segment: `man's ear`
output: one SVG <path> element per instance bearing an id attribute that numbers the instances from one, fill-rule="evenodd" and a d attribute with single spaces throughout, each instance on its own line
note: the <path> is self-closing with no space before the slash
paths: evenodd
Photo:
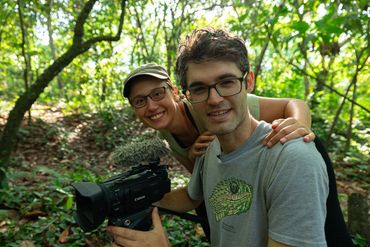
<path id="1" fill-rule="evenodd" d="M 180 101 L 181 97 L 181 95 L 178 88 L 176 87 L 178 86 L 173 86 L 172 88 L 172 92 L 174 96 L 175 101 L 178 101 L 176 102 Z"/>
<path id="2" fill-rule="evenodd" d="M 253 71 L 251 71 L 247 74 L 249 75 L 245 78 L 246 82 L 246 88 L 248 93 L 251 93 L 253 91 L 255 83 L 254 82 L 254 75 Z"/>

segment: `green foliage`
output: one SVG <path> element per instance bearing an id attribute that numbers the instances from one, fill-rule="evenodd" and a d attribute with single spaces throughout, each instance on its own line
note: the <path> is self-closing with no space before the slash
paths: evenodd
<path id="1" fill-rule="evenodd" d="M 46 167 L 39 167 L 31 172 L 26 172 L 20 174 L 11 170 L 10 177 L 10 181 L 19 181 L 21 175 L 24 181 L 32 182 L 34 176 L 44 179 L 45 183 L 39 184 L 32 184 L 24 183 L 10 186 L 9 190 L 4 190 L 0 193 L 4 195 L 1 199 L 0 204 L 10 208 L 19 210 L 19 215 L 15 218 L 9 217 L 6 223 L 8 227 L 6 233 L 0 236 L 0 241 L 8 246 L 19 246 L 20 242 L 28 239 L 38 243 L 36 246 L 41 246 L 41 243 L 48 243 L 54 246 L 59 246 L 58 242 L 58 236 L 66 227 L 74 222 L 71 214 L 70 199 L 73 195 L 68 183 L 71 181 L 68 173 L 63 176 L 56 171 Z M 80 230 L 76 229 L 76 234 L 83 234 Z"/>
<path id="2" fill-rule="evenodd" d="M 367 241 L 364 237 L 359 234 L 355 234 L 353 237 L 353 243 L 355 246 L 362 247 L 367 247 L 368 245 L 367 246 Z"/>
<path id="3" fill-rule="evenodd" d="M 283 5 L 276 1 L 183 1 L 156 1 L 141 0 L 128 2 L 122 36 L 120 42 L 100 43 L 74 61 L 58 75 L 39 98 L 37 103 L 46 107 L 62 109 L 65 121 L 51 126 L 40 120 L 21 127 L 17 137 L 26 147 L 17 151 L 23 155 L 12 158 L 12 166 L 31 167 L 31 161 L 27 159 L 27 146 L 35 145 L 40 152 L 57 151 L 53 161 L 36 163 L 31 176 L 45 174 L 54 181 L 33 191 L 26 186 L 11 186 L 9 190 L 3 191 L 2 201 L 8 205 L 28 212 L 36 207 L 52 211 L 35 224 L 19 224 L 17 220 L 9 220 L 10 230 L 5 236 L 0 235 L 0 243 L 5 237 L 10 246 L 18 246 L 23 236 L 33 236 L 40 243 L 45 242 L 57 247 L 56 236 L 72 221 L 70 214 L 70 191 L 66 186 L 67 181 L 100 181 L 104 175 L 97 177 L 87 167 L 94 164 L 94 160 L 84 161 L 76 155 L 85 151 L 93 156 L 97 150 L 108 152 L 130 140 L 136 140 L 131 137 L 144 131 L 143 126 L 134 121 L 133 112 L 127 101 L 121 97 L 122 82 L 131 69 L 143 63 L 156 62 L 166 66 L 173 79 L 177 45 L 180 39 L 190 31 L 204 26 L 225 27 L 245 39 L 250 53 L 251 69 L 261 68 L 256 78 L 256 94 L 272 97 L 289 97 L 305 99 L 311 108 L 314 132 L 326 142 L 332 158 L 338 169 L 338 178 L 346 180 L 355 180 L 369 186 L 370 148 L 370 96 L 369 35 L 369 4 L 366 0 L 344 1 L 284 1 Z M 85 1 L 78 0 L 56 1 L 50 6 L 44 1 L 22 1 L 26 34 L 25 53 L 30 62 L 29 85 L 71 45 L 75 21 Z M 3 0 L 0 4 L 0 122 L 11 109 L 17 98 L 26 91 L 24 76 L 25 62 L 21 47 L 22 36 L 17 1 Z M 102 34 L 114 33 L 118 26 L 119 1 L 102 0 L 97 2 L 85 26 L 86 39 Z M 54 162 L 64 162 L 74 168 L 67 176 L 62 176 L 49 167 Z M 90 125 L 64 125 L 74 122 L 76 114 L 92 121 Z M 84 245 L 81 232 L 73 227 L 73 234 L 69 237 L 76 240 L 76 245 Z M 185 184 L 187 179 L 174 177 L 172 182 L 175 187 Z M 76 148 L 79 137 L 89 141 L 89 145 Z M 21 172 L 11 171 L 10 178 L 15 179 L 27 175 Z M 172 242 L 184 245 L 180 238 L 180 231 Z M 38 109 L 33 107 L 32 116 L 37 116 Z M 350 99 L 357 103 L 351 111 Z M 343 95 L 347 97 L 340 112 Z M 146 130 L 145 134 L 154 136 L 153 132 Z M 49 39 L 49 32 L 53 38 L 53 46 Z M 179 229 L 191 227 L 185 223 Z M 362 241 L 361 237 L 354 237 L 358 243 Z M 59 207 L 65 208 L 58 212 Z"/>
<path id="4" fill-rule="evenodd" d="M 11 182 L 10 188 L 5 190 L 0 190 L 0 205 L 18 212 L 15 216 L 8 217 L 8 212 L 0 210 L 0 219 L 6 226 L 6 232 L 0 235 L 0 241 L 5 247 L 18 246 L 24 241 L 28 240 L 32 241 L 36 246 L 66 246 L 85 246 L 86 242 L 93 239 L 97 239 L 106 246 L 110 241 L 108 236 L 105 231 L 105 223 L 97 229 L 90 233 L 85 233 L 76 225 L 72 215 L 75 209 L 73 201 L 73 190 L 70 184 L 77 181 L 89 181 L 98 183 L 106 180 L 112 174 L 106 173 L 98 177 L 89 170 L 75 163 L 72 170 L 62 174 L 57 170 L 42 166 L 36 167 L 30 172 L 10 169 L 9 178 Z M 167 230 L 171 243 L 175 246 L 209 246 L 206 241 L 203 233 L 195 230 L 201 227 L 189 221 L 183 220 L 171 215 L 165 215 L 162 221 Z M 176 174 L 171 175 L 178 178 L 176 184 L 183 184 L 188 181 L 188 177 Z M 69 231 L 64 243 L 59 242 L 64 231 Z M 42 184 L 36 181 L 42 179 Z M 186 236 L 184 239 L 184 232 Z"/>
<path id="5" fill-rule="evenodd" d="M 200 238 L 195 231 L 195 224 L 189 221 L 183 220 L 179 218 L 174 216 L 169 216 L 167 215 L 163 217 L 163 223 L 162 223 L 166 230 L 168 234 L 170 242 L 172 246 L 209 246 L 204 236 Z"/>
<path id="6" fill-rule="evenodd" d="M 110 150 L 121 143 L 125 141 L 131 130 L 132 132 L 134 127 L 131 123 L 131 120 L 125 112 L 126 111 L 122 111 L 115 109 L 111 109 L 107 111 L 103 111 L 98 113 L 98 120 L 94 126 L 88 130 L 88 134 L 92 136 L 98 147 L 105 149 Z"/>

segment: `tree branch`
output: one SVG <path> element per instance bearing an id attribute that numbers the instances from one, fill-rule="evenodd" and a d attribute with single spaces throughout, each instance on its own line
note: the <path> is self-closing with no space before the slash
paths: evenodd
<path id="1" fill-rule="evenodd" d="M 362 105 L 356 102 L 349 98 L 344 94 L 341 93 L 332 87 L 323 82 L 322 81 L 322 85 L 338 95 L 345 98 L 347 100 L 351 102 L 355 105 L 359 107 L 365 111 L 369 113 L 370 113 L 370 109 L 368 109 Z M 306 71 L 305 71 L 297 65 L 292 62 L 287 60 L 276 47 L 274 47 L 276 52 L 277 52 L 284 61 L 289 64 L 295 68 L 303 74 L 315 80 L 318 80 L 318 77 L 310 74 Z"/>
<path id="2" fill-rule="evenodd" d="M 96 0 L 90 0 L 85 5 L 76 22 L 72 46 L 61 56 L 57 59 L 47 68 L 44 71 L 36 80 L 34 84 L 30 87 L 29 91 L 24 92 L 18 99 L 9 114 L 8 119 L 0 138 L 0 188 L 5 185 L 5 173 L 8 163 L 10 155 L 16 143 L 16 135 L 22 122 L 25 112 L 31 108 L 33 104 L 55 76 L 63 70 L 67 66 L 78 56 L 86 51 L 94 44 L 101 41 L 115 41 L 119 39 L 121 34 L 125 12 L 126 0 L 122 0 L 121 3 L 122 10 L 120 18 L 120 22 L 116 36 L 104 36 L 92 38 L 84 43 L 82 43 L 83 35 L 83 26 Z"/>
<path id="3" fill-rule="evenodd" d="M 76 21 L 75 27 L 74 30 L 73 45 L 79 45 L 83 42 L 82 41 L 84 34 L 84 24 L 90 13 L 94 5 L 97 0 L 89 0 L 84 6 L 81 12 Z"/>

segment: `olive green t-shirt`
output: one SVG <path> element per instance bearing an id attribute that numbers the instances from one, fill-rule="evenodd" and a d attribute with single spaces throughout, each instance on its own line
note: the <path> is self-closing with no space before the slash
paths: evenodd
<path id="1" fill-rule="evenodd" d="M 168 143 L 171 150 L 171 153 L 176 156 L 181 156 L 185 158 L 187 158 L 188 151 L 190 147 L 184 147 L 180 144 L 178 142 L 172 134 L 172 133 L 166 130 L 161 130 L 159 131 L 160 137 L 161 137 L 165 139 Z M 249 110 L 251 114 L 255 119 L 259 120 L 260 115 L 258 98 L 256 95 L 252 94 L 248 94 L 247 102 L 248 104 Z M 206 131 L 205 126 L 201 123 L 200 119 L 195 112 L 191 104 L 185 98 L 183 101 L 185 105 L 192 117 L 193 123 L 199 132 L 200 133 L 204 133 L 202 132 Z"/>

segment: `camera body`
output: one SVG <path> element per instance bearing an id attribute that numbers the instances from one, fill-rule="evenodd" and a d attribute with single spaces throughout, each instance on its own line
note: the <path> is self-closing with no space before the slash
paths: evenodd
<path id="1" fill-rule="evenodd" d="M 74 214 L 75 220 L 84 231 L 88 232 L 97 228 L 107 217 L 110 225 L 121 226 L 139 230 L 149 230 L 152 224 L 151 219 L 152 204 L 162 198 L 162 196 L 170 191 L 170 180 L 168 177 L 167 166 L 159 164 L 159 159 L 151 161 L 146 164 L 141 164 L 133 167 L 126 172 L 115 176 L 100 184 L 85 182 L 77 182 L 72 184 L 76 193 L 76 198 L 77 210 Z"/>

